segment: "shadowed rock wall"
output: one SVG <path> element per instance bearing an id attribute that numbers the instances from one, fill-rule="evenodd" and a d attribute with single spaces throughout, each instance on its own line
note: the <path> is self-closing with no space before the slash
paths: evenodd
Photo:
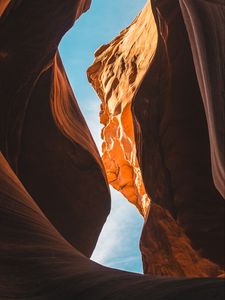
<path id="1" fill-rule="evenodd" d="M 124 31 L 113 41 L 96 52 L 95 62 L 88 72 L 89 79 L 103 102 L 100 117 L 104 126 L 102 133 L 103 141 L 103 160 L 107 174 L 115 173 L 124 167 L 124 157 L 137 157 L 138 163 L 134 159 L 136 166 L 140 166 L 143 189 L 152 201 L 150 212 L 144 216 L 146 220 L 141 239 L 141 247 L 145 272 L 149 274 L 179 276 L 219 276 L 224 270 L 224 200 L 214 185 L 212 171 L 217 175 L 219 191 L 223 190 L 222 182 L 224 167 L 222 158 L 224 135 L 224 116 L 222 92 L 222 64 L 224 56 L 223 39 L 223 28 L 224 6 L 222 2 L 206 1 L 165 1 L 147 1 L 146 7 L 129 28 Z M 109 182 L 120 191 L 122 185 L 117 182 L 125 182 L 134 176 L 118 172 L 113 181 L 109 175 Z M 126 197 L 138 207 L 149 207 L 143 199 L 134 201 L 136 194 L 130 189 L 133 194 L 124 193 Z M 213 73 L 218 79 L 218 91 L 214 80 L 208 80 Z M 215 42 L 212 47 L 205 43 L 207 38 Z M 204 23 L 209 30 L 208 35 L 201 29 Z M 133 145 L 133 130 L 135 134 L 136 145 Z M 197 31 L 199 37 L 197 41 L 193 36 Z M 215 112 L 220 110 L 218 121 Z M 133 84 L 128 78 L 136 78 Z M 213 21 L 217 17 L 215 30 Z M 134 147 L 126 147 L 130 142 Z M 124 51 L 121 57 L 121 47 Z M 198 65 L 204 65 L 202 70 Z M 214 93 L 220 93 L 219 98 Z M 130 42 L 129 36 L 135 43 Z M 129 127 L 129 136 L 126 132 Z M 164 253 L 161 249 L 167 249 Z M 195 23 L 191 22 L 194 17 Z"/>
<path id="2" fill-rule="evenodd" d="M 222 280 L 214 279 L 182 280 L 162 278 L 156 279 L 151 277 L 105 268 L 91 261 L 69 244 L 55 229 L 27 192 L 6 161 L 0 153 L 0 264 L 1 268 L 0 277 L 0 299 L 44 300 L 105 299 L 143 299 L 176 300 L 182 299 L 187 300 L 191 299 L 222 300 L 224 289 Z"/>
<path id="3" fill-rule="evenodd" d="M 103 267 L 88 260 L 110 208 L 109 193 L 103 166 L 95 145 L 74 97 L 57 50 L 58 43 L 65 32 L 72 26 L 75 19 L 90 6 L 90 1 L 16 0 L 11 2 L 0 0 L 0 7 L 0 86 L 0 221 L 0 299 L 46 300 L 79 299 L 127 299 L 188 300 L 192 299 L 221 300 L 224 294 L 224 282 L 220 279 L 179 279 L 154 277 L 123 272 Z M 142 239 L 142 247 L 150 243 L 150 248 L 147 247 L 147 272 L 150 258 L 156 260 L 150 265 L 155 267 L 154 274 L 178 275 L 179 259 L 180 255 L 175 246 L 185 247 L 184 253 L 186 258 L 186 248 L 190 247 L 190 241 L 183 232 L 174 215 L 174 205 L 163 206 L 163 201 L 158 205 L 153 196 L 152 208 L 143 232 L 147 237 Z M 188 274 L 199 276 L 197 266 L 202 273 L 201 261 L 204 267 L 209 266 L 209 272 L 203 276 L 219 274 L 218 266 L 200 256 L 191 248 L 188 253 L 192 261 L 193 272 Z M 174 247 L 179 257 L 174 257 L 175 273 L 169 273 L 171 265 L 164 271 L 165 256 L 171 262 L 173 252 L 169 251 Z M 152 251 L 151 244 L 154 240 L 158 244 L 156 248 L 160 257 L 158 262 L 155 254 L 150 257 L 148 251 Z M 139 163 L 142 170 L 141 149 L 136 135 Z M 169 239 L 167 232 L 174 233 Z M 143 181 L 147 183 L 144 171 Z M 188 276 L 186 266 L 184 270 Z M 141 85 L 140 91 L 144 90 Z M 149 76 L 147 72 L 145 79 Z"/>
<path id="4" fill-rule="evenodd" d="M 27 189 L 49 219 L 63 235 L 69 241 L 85 254 L 90 256 L 95 246 L 98 237 L 110 209 L 110 197 L 101 160 L 88 128 L 78 106 L 67 78 L 57 50 L 58 45 L 63 35 L 72 25 L 76 18 L 89 7 L 91 1 L 44 1 L 12 1 L 1 20 L 0 33 L 0 51 L 1 55 L 0 88 L 1 109 L 0 114 L 0 149 Z"/>
<path id="5" fill-rule="evenodd" d="M 225 34 L 225 30 L 223 25 L 225 21 L 225 5 L 224 1 L 188 1 L 182 0 L 180 3 L 192 50 L 195 67 L 206 115 L 209 135 L 211 155 L 213 179 L 216 186 L 221 195 L 225 198 L 225 154 L 225 129 L 224 122 L 225 118 L 224 99 L 224 76 L 225 72 L 223 63 L 225 56 L 225 42 L 224 38 Z"/>
<path id="6" fill-rule="evenodd" d="M 224 266 L 224 200 L 215 187 L 212 177 L 210 153 L 210 145 L 207 122 L 202 99 L 193 60 L 193 55 L 180 6 L 177 1 L 155 1 L 154 12 L 160 33 L 156 55 L 134 100 L 133 110 L 138 124 L 135 126 L 136 136 L 137 149 L 140 149 L 138 156 L 146 188 L 153 202 L 166 209 L 191 242 L 191 247 L 201 256 L 215 263 L 223 270 Z M 151 227 L 149 223 L 154 210 L 150 214 L 143 231 L 141 244 L 145 249 L 149 247 L 145 231 L 148 231 L 149 239 L 151 239 Z M 145 261 L 148 272 L 152 271 L 151 265 L 154 261 L 149 255 L 149 261 Z M 190 265 L 184 257 L 180 261 L 181 265 L 186 263 L 187 276 Z M 159 264 L 166 265 L 168 257 L 164 256 Z M 212 276 L 210 268 L 206 267 L 208 275 Z M 212 55 L 211 65 L 215 60 Z M 223 30 L 221 21 L 220 30 Z M 219 46 L 217 52 L 221 52 Z M 172 235 L 167 231 L 168 236 Z"/>

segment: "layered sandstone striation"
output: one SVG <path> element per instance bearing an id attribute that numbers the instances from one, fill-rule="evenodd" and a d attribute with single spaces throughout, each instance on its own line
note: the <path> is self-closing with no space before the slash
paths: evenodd
<path id="1" fill-rule="evenodd" d="M 60 1 L 56 0 L 11 0 L 0 0 L 0 86 L 0 287 L 0 299 L 43 300 L 81 299 L 86 300 L 116 299 L 199 300 L 221 300 L 224 295 L 224 281 L 220 279 L 182 279 L 135 274 L 106 268 L 89 260 L 110 208 L 110 200 L 107 181 L 102 162 L 87 126 L 73 94 L 57 50 L 59 41 L 74 22 L 90 5 L 91 1 L 79 0 Z M 209 186 L 203 185 L 206 191 L 204 195 L 205 207 L 198 208 L 198 197 L 192 199 L 189 206 L 184 192 L 177 196 L 173 180 L 177 178 L 173 168 L 186 161 L 185 153 L 179 149 L 180 156 L 169 164 L 171 152 L 165 151 L 165 156 L 155 150 L 166 150 L 163 139 L 160 148 L 158 144 L 157 126 L 158 106 L 152 101 L 148 111 L 143 106 L 143 102 L 147 107 L 155 94 L 154 83 L 162 89 L 162 94 L 167 96 L 164 102 L 170 116 L 178 108 L 176 103 L 167 103 L 169 97 L 163 81 L 159 82 L 154 80 L 154 74 L 163 79 L 159 74 L 176 74 L 180 81 L 175 78 L 173 83 L 179 83 L 184 90 L 181 72 L 177 72 L 174 63 L 191 76 L 187 78 L 191 85 L 193 73 L 187 72 L 187 65 L 193 66 L 190 62 L 190 51 L 183 56 L 179 53 L 178 57 L 188 59 L 186 64 L 170 58 L 171 53 L 177 54 L 177 33 L 183 43 L 184 29 L 180 18 L 175 22 L 179 6 L 173 6 L 178 1 L 161 1 L 171 9 L 169 17 L 163 14 L 163 7 L 153 5 L 154 18 L 160 17 L 160 24 L 156 21 L 159 39 L 153 60 L 149 55 L 146 65 L 143 56 L 140 64 L 143 68 L 142 73 L 133 88 L 139 89 L 133 102 L 132 114 L 125 114 L 128 121 L 133 121 L 135 137 L 137 148 L 131 147 L 137 157 L 146 191 L 152 197 L 152 207 L 145 224 L 141 243 L 146 273 L 174 276 L 216 276 L 220 273 L 221 257 L 218 249 L 213 252 L 211 247 L 203 247 L 206 238 L 217 247 L 220 236 L 220 217 L 218 210 L 220 199 L 212 201 L 211 196 L 215 192 L 210 171 L 204 178 Z M 194 196 L 193 180 L 184 176 L 189 197 Z M 199 141 L 208 149 L 207 155 L 202 157 L 202 164 L 209 164 L 209 144 L 205 143 L 205 134 Z M 140 199 L 136 204 L 141 212 L 145 215 L 144 194 L 139 191 Z M 199 222 L 200 232 L 196 229 L 196 239 L 192 236 L 196 223 L 190 218 L 196 211 Z M 185 165 L 193 177 L 193 171 L 206 172 L 205 168 L 192 169 L 195 161 Z M 171 32 L 172 23 L 178 31 L 170 42 L 166 41 L 167 33 Z M 170 59 L 171 70 L 166 69 L 165 56 Z M 198 143 L 188 140 L 188 147 L 199 147 Z M 202 123 L 203 117 L 197 109 L 196 120 Z M 172 198 L 164 198 L 167 191 L 173 191 Z M 152 12 L 146 9 L 141 15 L 152 16 Z M 187 139 L 182 121 L 179 126 Z M 187 223 L 182 217 L 181 208 L 187 217 Z M 193 231 L 188 231 L 191 220 L 193 223 Z M 184 106 L 190 117 L 190 106 Z M 143 109 L 143 116 L 148 117 L 146 123 L 139 108 Z M 168 184 L 168 173 L 172 178 Z M 218 233 L 213 241 L 215 229 Z M 166 43 L 166 53 L 162 43 Z M 162 64 L 157 60 L 162 57 Z M 208 210 L 212 213 L 210 220 Z M 156 173 L 156 177 L 148 176 Z M 146 67 L 150 63 L 151 69 Z M 166 31 L 165 24 L 169 25 Z M 196 244 L 197 237 L 200 243 Z"/>
<path id="2" fill-rule="evenodd" d="M 200 298 L 208 300 L 221 300 L 224 292 L 223 280 L 213 279 L 203 279 L 196 281 L 184 279 L 180 280 L 170 278 L 158 279 L 138 274 L 134 274 L 106 268 L 91 261 L 68 243 L 49 221 L 26 190 L 0 152 L 0 254 L 0 263 L 1 267 L 0 278 L 0 298 L 4 300 L 9 299 L 34 300 L 38 299 L 43 300 L 81 299 L 85 300 L 94 299 L 98 300 L 103 299 L 113 300 L 118 299 L 147 299 L 169 300 L 190 299 L 196 300 Z"/>
<path id="3" fill-rule="evenodd" d="M 155 54 L 157 43 L 157 30 L 154 18 L 152 12 L 149 0 L 144 9 L 128 28 L 121 32 L 119 36 L 108 45 L 103 45 L 100 49 L 96 51 L 94 64 L 87 71 L 89 80 L 95 89 L 101 100 L 100 122 L 104 125 L 102 132 L 103 143 L 102 148 L 102 157 L 109 183 L 116 189 L 122 193 L 133 205 L 134 203 L 144 217 L 149 209 L 150 200 L 145 190 L 139 165 L 137 158 L 131 107 L 133 98 Z"/>
<path id="4" fill-rule="evenodd" d="M 224 40 L 225 32 L 223 26 L 225 15 L 225 3 L 221 0 L 216 2 L 212 1 L 205 2 L 199 1 L 191 1 L 183 0 L 181 3 L 181 8 L 188 33 L 193 55 L 196 72 L 206 115 L 209 135 L 210 146 L 212 166 L 212 172 L 215 185 L 220 193 L 225 198 L 225 140 L 225 129 L 224 122 L 225 118 L 224 103 L 224 76 L 225 72 L 223 63 L 225 55 L 225 45 Z M 211 43 L 208 42 L 209 36 Z"/>
<path id="5" fill-rule="evenodd" d="M 101 121 L 104 126 L 102 133 L 103 141 L 103 160 L 110 183 L 136 205 L 146 219 L 141 240 L 141 247 L 145 272 L 156 275 L 211 277 L 222 275 L 224 268 L 224 201 L 223 197 L 224 167 L 222 156 L 224 136 L 224 123 L 222 89 L 223 77 L 220 66 L 224 56 L 222 40 L 224 7 L 221 2 L 210 1 L 206 3 L 190 1 L 161 0 L 148 2 L 143 11 L 131 25 L 109 44 L 99 49 L 96 53 L 95 63 L 88 70 L 89 79 L 102 100 Z M 139 192 L 142 197 L 137 197 L 138 185 L 134 175 L 137 165 L 144 194 Z M 212 48 L 206 43 L 207 36 L 201 25 L 206 23 L 211 38 L 216 42 Z M 152 201 L 150 213 L 145 216 L 146 208 L 146 198 Z M 217 91 L 215 80 L 209 81 L 213 73 L 218 79 Z M 122 172 L 125 162 L 132 172 Z M 126 192 L 121 182 L 133 187 Z M 217 18 L 215 31 L 213 28 L 214 18 Z M 214 176 L 217 190 L 213 182 L 212 169 Z M 216 113 L 219 109 L 218 120 L 216 120 Z M 217 98 L 216 93 L 221 95 Z"/>
<path id="6" fill-rule="evenodd" d="M 86 255 L 90 256 L 94 248 L 100 232 L 110 210 L 110 198 L 108 186 L 102 162 L 87 125 L 81 113 L 64 70 L 57 48 L 62 37 L 75 21 L 90 5 L 90 1 L 42 1 L 11 1 L 1 19 L 0 34 L 0 102 L 0 149 L 23 184 L 49 219 L 65 238 Z M 1 0 L 1 4 L 7 3 Z"/>

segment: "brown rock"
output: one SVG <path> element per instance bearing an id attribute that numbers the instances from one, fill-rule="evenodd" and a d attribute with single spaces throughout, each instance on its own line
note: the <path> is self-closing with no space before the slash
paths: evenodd
<path id="1" fill-rule="evenodd" d="M 214 186 L 211 169 L 210 148 L 207 123 L 205 116 L 204 108 L 194 65 L 190 44 L 179 3 L 175 1 L 155 1 L 154 11 L 159 33 L 159 39 L 156 54 L 134 100 L 133 110 L 134 114 L 136 139 L 139 160 L 146 189 L 151 197 L 153 202 L 168 210 L 173 218 L 191 242 L 190 246 L 194 249 L 203 257 L 217 264 L 220 268 L 224 270 L 224 200 Z M 142 246 L 149 243 L 145 234 L 142 240 Z M 149 257 L 149 270 L 151 270 L 150 264 L 155 261 Z M 189 267 L 187 263 L 187 273 L 189 273 Z M 212 56 L 211 64 L 215 61 Z M 148 221 L 145 226 L 150 226 Z"/>
<path id="2" fill-rule="evenodd" d="M 11 0 L 4 0 L 6 1 L 1 1 L 0 4 L 0 15 L 1 17 L 3 13 L 8 5 L 10 1 Z"/>
<path id="3" fill-rule="evenodd" d="M 0 97 L 1 101 L 0 120 L 0 148 L 15 172 L 46 215 L 63 236 L 85 254 L 90 256 L 95 246 L 98 237 L 110 209 L 110 196 L 100 156 L 76 101 L 66 75 L 57 50 L 58 44 L 66 31 L 71 27 L 73 23 L 88 6 L 91 1 L 44 1 L 13 1 L 3 17 L 0 29 L 0 53 L 4 53 L 0 61 Z"/>
<path id="4" fill-rule="evenodd" d="M 220 279 L 214 279 L 184 280 L 164 278 L 152 278 L 151 276 L 128 273 L 103 267 L 89 260 L 68 243 L 51 224 L 30 196 L 0 153 L 0 264 L 1 268 L 0 277 L 0 296 L 1 300 L 11 299 L 48 300 L 88 300 L 93 299 L 97 300 L 104 299 L 112 300 L 127 299 L 134 300 L 138 299 L 177 300 L 197 300 L 201 299 L 210 300 L 222 300 L 224 291 L 224 281 Z"/>
<path id="5" fill-rule="evenodd" d="M 223 62 L 225 57 L 224 34 L 225 3 L 221 0 L 204 2 L 200 1 L 189 1 L 183 0 L 181 3 L 181 7 L 184 19 L 189 36 L 197 76 L 204 105 L 208 128 L 210 144 L 213 177 L 215 184 L 221 194 L 225 199 L 225 147 L 224 139 L 225 133 L 225 128 L 224 124 L 225 120 L 224 113 L 224 85 L 225 75 Z"/>
<path id="6" fill-rule="evenodd" d="M 0 152 L 0 299 L 46 300 L 103 299 L 115 299 L 200 300 L 221 300 L 224 295 L 224 281 L 220 279 L 173 279 L 134 274 L 106 268 L 90 261 L 84 254 L 90 256 L 109 210 L 110 202 L 108 188 L 104 171 L 98 152 L 76 102 L 57 51 L 58 42 L 80 14 L 89 7 L 90 1 L 17 0 L 9 2 L 0 0 L 0 12 L 2 16 L 0 26 Z M 207 127 L 202 112 L 201 101 L 193 103 L 200 95 L 193 69 L 188 41 L 176 2 L 161 1 L 165 6 L 154 7 L 154 16 L 160 17 L 161 29 L 156 21 L 159 37 L 154 59 L 148 57 L 145 64 L 143 56 L 140 65 L 144 66 L 140 76 L 134 72 L 129 78 L 134 91 L 141 85 L 135 100 L 134 113 L 134 127 L 130 126 L 132 115 L 130 111 L 132 97 L 128 98 L 128 112 L 124 114 L 123 125 L 118 126 L 118 118 L 111 124 L 114 135 L 116 126 L 121 130 L 128 128 L 134 143 L 134 128 L 137 150 L 133 144 L 131 150 L 138 153 L 139 165 L 136 157 L 126 165 L 121 165 L 123 171 L 117 183 L 126 185 L 126 176 L 129 180 L 128 188 L 139 187 L 133 201 L 147 218 L 141 243 L 146 272 L 176 276 L 222 276 L 219 266 L 211 261 L 220 262 L 221 254 L 204 245 L 206 237 L 213 238 L 216 246 L 220 245 L 222 204 L 218 197 L 212 202 L 211 196 L 219 197 L 212 182 L 210 167 L 209 142 L 206 137 Z M 179 155 L 170 161 L 171 154 L 165 141 L 159 133 L 163 125 L 167 127 L 177 111 L 182 118 L 176 123 L 191 149 L 189 154 L 182 139 L 178 140 L 181 144 Z M 201 186 L 205 202 L 192 197 L 189 205 L 183 191 L 177 194 L 176 183 L 177 175 L 186 183 L 188 196 L 195 196 L 193 189 Z M 188 135 L 183 121 L 191 112 L 195 114 L 194 125 L 199 127 L 202 134 L 197 141 Z M 146 215 L 149 201 L 145 202 L 145 192 L 142 178 L 135 173 L 138 183 L 131 176 L 136 165 L 141 167 L 147 192 L 152 196 L 152 210 Z M 195 225 L 193 212 L 200 216 L 197 233 L 198 241 L 193 234 Z M 186 111 L 178 105 L 177 98 L 182 90 Z M 195 98 L 188 98 L 184 77 L 192 93 L 196 92 Z M 153 21 L 149 4 L 143 13 Z M 143 99 L 146 106 L 151 104 L 141 117 L 139 108 L 144 108 Z M 186 166 L 188 172 L 175 172 L 177 168 Z M 205 155 L 199 156 L 199 149 L 209 149 Z M 203 173 L 203 182 L 197 181 L 195 176 Z M 128 157 L 130 147 L 123 140 Z M 158 95 L 156 87 L 162 87 L 162 94 Z M 183 56 L 187 61 L 181 66 L 180 60 Z M 190 104 L 197 104 L 194 109 L 190 110 Z M 177 47 L 180 37 L 183 46 Z M 155 154 L 150 158 L 146 161 L 147 154 Z M 125 192 L 131 200 L 132 192 Z M 147 67 L 151 62 L 151 67 L 145 75 Z M 188 165 L 186 154 L 191 157 Z M 195 165 L 202 158 L 200 167 Z M 165 78 L 169 83 L 165 89 Z M 157 177 L 146 177 L 156 173 Z M 186 176 L 189 171 L 193 178 Z M 182 77 L 181 69 L 186 72 Z M 167 96 L 173 91 L 173 97 Z"/>
<path id="7" fill-rule="evenodd" d="M 88 71 L 89 78 L 102 101 L 101 121 L 104 125 L 103 134 L 103 160 L 110 183 L 136 205 L 146 219 L 141 241 L 145 273 L 178 276 L 218 276 L 224 268 L 224 200 L 213 184 L 211 165 L 214 172 L 214 178 L 220 194 L 225 179 L 223 174 L 224 166 L 221 156 L 223 152 L 224 123 L 222 91 L 223 77 L 220 66 L 223 60 L 222 33 L 224 7 L 219 2 L 209 1 L 205 5 L 200 1 L 195 2 L 191 1 L 161 0 L 157 1 L 148 1 L 146 7 L 137 19 L 111 43 L 97 51 L 94 64 Z M 212 47 L 207 44 L 207 32 L 200 29 L 204 21 L 215 43 Z M 145 201 L 146 193 L 152 199 L 154 209 L 148 214 L 149 201 Z M 213 73 L 218 80 L 218 91 L 215 79 L 208 84 Z M 140 174 L 138 184 L 136 183 L 135 170 Z M 162 226 L 157 220 L 157 216 L 161 219 L 166 216 Z M 204 111 L 211 105 L 206 120 Z M 213 19 L 218 17 L 214 31 Z M 218 120 L 214 117 L 219 109 Z M 168 249 L 167 254 L 159 249 Z M 198 31 L 198 39 L 193 38 Z M 122 187 L 129 187 L 128 192 Z M 190 30 L 188 36 L 186 27 Z M 141 190 L 135 187 L 141 185 Z M 185 23 L 183 16 L 186 12 Z M 136 146 L 134 144 L 134 130 Z M 212 162 L 210 158 L 210 144 Z"/>
<path id="8" fill-rule="evenodd" d="M 144 226 L 140 245 L 142 254 L 144 270 L 144 274 L 153 274 L 156 276 L 183 277 L 195 278 L 198 277 L 218 277 L 223 275 L 223 270 L 216 264 L 205 258 L 193 248 L 192 244 L 182 228 L 174 219 L 169 212 L 169 211 L 156 204 L 152 204 L 149 216 Z"/>

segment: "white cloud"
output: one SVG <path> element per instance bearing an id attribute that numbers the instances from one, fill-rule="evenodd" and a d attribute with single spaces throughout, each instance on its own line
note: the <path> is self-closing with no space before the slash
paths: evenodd
<path id="1" fill-rule="evenodd" d="M 143 220 L 136 208 L 131 204 L 118 192 L 111 188 L 112 204 L 111 212 L 103 229 L 100 236 L 95 250 L 92 256 L 92 260 L 109 267 L 132 271 L 135 272 L 142 272 L 141 259 L 139 248 L 139 242 Z M 86 103 L 83 107 L 81 104 L 81 108 L 93 136 L 98 147 L 101 153 L 101 146 L 102 142 L 100 135 L 102 125 L 99 122 L 99 117 L 100 101 L 95 95 L 94 98 L 86 99 Z"/>
<path id="2" fill-rule="evenodd" d="M 139 245 L 140 234 L 143 223 L 142 217 L 139 214 L 135 207 L 128 203 L 128 201 L 119 193 L 112 189 L 111 188 L 112 196 L 112 208 L 111 213 L 104 227 L 100 236 L 95 250 L 92 256 L 92 259 L 97 262 L 109 267 L 118 268 L 131 271 L 138 272 L 142 272 L 141 263 L 141 259 L 138 245 Z"/>

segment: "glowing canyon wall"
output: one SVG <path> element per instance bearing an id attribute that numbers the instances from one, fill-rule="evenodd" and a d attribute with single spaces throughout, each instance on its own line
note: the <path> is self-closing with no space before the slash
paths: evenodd
<path id="1" fill-rule="evenodd" d="M 210 31 L 212 40 L 216 40 L 214 52 L 223 53 L 223 43 L 221 26 L 225 11 L 222 3 L 207 3 L 187 1 L 147 1 L 145 8 L 132 24 L 110 43 L 96 51 L 94 64 L 88 69 L 88 77 L 101 100 L 100 122 L 104 125 L 102 132 L 103 144 L 103 159 L 109 183 L 124 194 L 146 218 L 141 240 L 141 248 L 145 273 L 149 274 L 179 276 L 218 276 L 224 272 L 224 200 L 222 196 L 224 189 L 223 162 L 221 158 L 223 151 L 224 130 L 223 99 L 215 97 L 216 105 L 211 98 L 211 106 L 221 111 L 216 122 L 210 117 L 214 112 L 206 102 L 207 95 L 202 90 L 202 75 L 209 74 L 209 70 L 199 70 L 197 63 L 203 60 L 219 78 L 218 87 L 222 96 L 222 77 L 219 65 L 222 61 L 223 54 L 216 60 L 202 40 L 196 40 L 190 35 L 198 32 L 200 37 L 202 28 L 198 24 L 202 21 L 219 17 L 216 24 L 217 32 Z M 197 43 L 201 45 L 202 57 L 196 57 L 193 50 Z M 215 181 L 218 192 L 215 187 L 211 169 L 219 180 Z M 146 215 L 150 202 L 151 198 L 150 213 Z M 194 18 L 196 24 L 191 23 L 190 17 Z M 190 7 L 192 12 L 191 17 L 187 12 Z M 212 134 L 213 129 L 218 128 L 217 133 Z M 214 89 L 213 81 L 209 88 Z M 205 57 L 206 49 L 209 55 Z M 158 249 L 166 249 L 165 252 Z"/>
<path id="2" fill-rule="evenodd" d="M 194 67 L 199 60 L 193 55 L 196 45 L 189 42 L 194 29 L 187 26 L 190 20 L 181 14 L 181 8 L 186 17 L 185 4 L 193 4 L 191 17 L 196 16 L 197 8 L 194 4 L 201 1 L 157 1 L 148 2 L 144 10 L 131 26 L 122 33 L 120 37 L 97 53 L 98 64 L 88 70 L 94 84 L 104 94 L 99 96 L 103 102 L 101 120 L 105 127 L 103 131 L 105 154 L 111 159 L 116 152 L 117 172 L 111 172 L 111 161 L 103 157 L 105 169 L 87 125 L 81 113 L 63 67 L 58 50 L 59 43 L 64 34 L 71 28 L 78 17 L 90 7 L 91 0 L 11 0 L 0 0 L 0 229 L 0 299 L 43 300 L 115 299 L 200 300 L 222 300 L 224 295 L 224 281 L 219 278 L 207 278 L 189 279 L 184 277 L 222 277 L 223 270 L 221 238 L 223 234 L 221 226 L 224 201 L 214 187 L 210 164 L 210 142 L 201 95 L 205 86 L 199 84 L 206 71 L 201 70 L 196 74 Z M 136 206 L 146 219 L 141 240 L 141 247 L 146 276 L 106 268 L 89 260 L 110 210 L 110 197 L 107 179 L 114 178 L 116 187 Z M 203 5 L 204 13 L 217 20 L 208 24 L 207 28 L 214 25 L 220 33 L 224 8 L 219 1 L 208 1 Z M 215 140 L 221 135 L 214 136 L 218 128 L 219 118 L 211 133 Z M 211 95 L 215 92 L 215 81 L 210 87 Z M 214 50 L 220 52 L 220 38 Z M 208 60 L 204 55 L 204 67 L 206 69 Z M 220 79 L 222 75 L 211 66 Z M 103 97 L 107 91 L 108 101 Z M 222 151 L 218 142 L 218 153 Z"/>
<path id="3" fill-rule="evenodd" d="M 144 217 L 148 210 L 150 204 L 150 200 L 145 190 L 139 165 L 137 158 L 132 115 L 131 108 L 133 98 L 154 56 L 157 46 L 158 34 L 150 2 L 148 2 L 146 6 L 140 14 L 129 27 L 124 30 L 117 38 L 107 45 L 103 45 L 95 54 L 95 59 L 94 63 L 87 71 L 89 80 L 95 89 L 101 100 L 100 122 L 104 126 L 102 130 L 102 137 L 104 141 L 102 147 L 102 157 L 109 183 L 116 189 L 122 193 L 133 205 L 134 203 Z"/>

